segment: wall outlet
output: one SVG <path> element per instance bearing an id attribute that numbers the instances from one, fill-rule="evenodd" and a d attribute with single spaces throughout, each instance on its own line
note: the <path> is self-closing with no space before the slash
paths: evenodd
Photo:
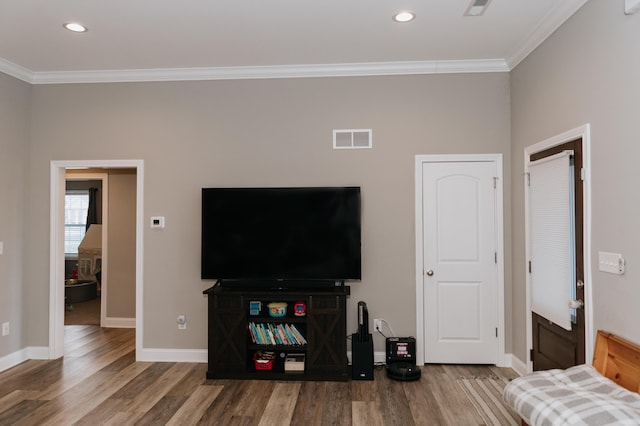
<path id="1" fill-rule="evenodd" d="M 10 324 L 9 322 L 5 322 L 3 323 L 2 324 L 2 336 L 6 336 L 10 334 Z"/>
<path id="2" fill-rule="evenodd" d="M 183 330 L 187 329 L 186 315 L 178 315 L 177 319 L 178 327 L 179 330 Z"/>
<path id="3" fill-rule="evenodd" d="M 374 331 L 381 332 L 382 330 L 382 324 L 383 320 L 381 319 L 374 319 Z"/>

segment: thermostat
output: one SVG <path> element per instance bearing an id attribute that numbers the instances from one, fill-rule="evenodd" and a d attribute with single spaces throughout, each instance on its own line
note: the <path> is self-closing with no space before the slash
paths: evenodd
<path id="1" fill-rule="evenodd" d="M 165 227 L 165 219 L 166 218 L 157 216 L 155 217 L 151 217 L 151 228 L 154 229 L 164 229 Z"/>

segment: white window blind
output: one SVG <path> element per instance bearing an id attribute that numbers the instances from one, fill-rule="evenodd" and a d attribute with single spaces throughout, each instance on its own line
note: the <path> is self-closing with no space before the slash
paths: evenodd
<path id="1" fill-rule="evenodd" d="M 67 191 L 65 195 L 65 254 L 78 254 L 78 246 L 84 237 L 86 229 L 86 222 L 89 199 L 89 192 L 84 190 Z"/>
<path id="2" fill-rule="evenodd" d="M 575 284 L 575 247 L 573 210 L 574 194 L 573 169 L 571 163 L 572 151 L 567 151 L 533 162 L 529 166 L 529 203 L 531 246 L 531 286 L 532 310 L 541 316 L 568 330 L 571 330 L 572 311 L 569 306 Z"/>

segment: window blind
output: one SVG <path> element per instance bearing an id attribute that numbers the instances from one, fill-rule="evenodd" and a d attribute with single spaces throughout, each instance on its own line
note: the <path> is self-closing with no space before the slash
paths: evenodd
<path id="1" fill-rule="evenodd" d="M 538 160 L 529 164 L 529 204 L 531 247 L 531 293 L 532 311 L 570 331 L 572 312 L 568 303 L 572 299 L 575 277 L 575 248 L 573 209 L 574 202 L 572 157 L 573 151 L 564 152 Z"/>

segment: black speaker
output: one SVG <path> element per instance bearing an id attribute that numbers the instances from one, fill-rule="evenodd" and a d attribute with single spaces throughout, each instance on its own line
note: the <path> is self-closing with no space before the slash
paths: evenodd
<path id="1" fill-rule="evenodd" d="M 368 335 L 366 340 L 359 340 L 360 337 L 357 332 L 352 335 L 352 380 L 373 380 L 374 361 L 373 350 L 373 341 L 370 333 Z"/>

